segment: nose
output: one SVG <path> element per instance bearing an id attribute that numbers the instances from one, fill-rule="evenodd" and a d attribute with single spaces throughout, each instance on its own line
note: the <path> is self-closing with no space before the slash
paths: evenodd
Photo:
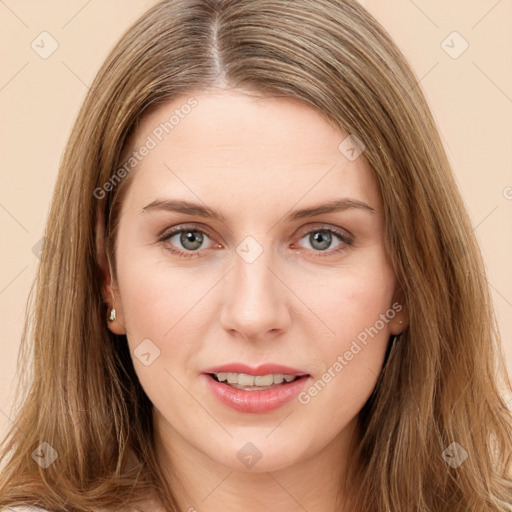
<path id="1" fill-rule="evenodd" d="M 233 254 L 233 268 L 226 277 L 224 293 L 224 299 L 220 317 L 221 326 L 232 335 L 255 341 L 276 337 L 288 329 L 290 321 L 290 314 L 287 302 L 291 293 L 283 282 L 283 278 L 279 274 L 269 251 L 264 251 L 254 262 L 247 262 L 237 254 Z"/>

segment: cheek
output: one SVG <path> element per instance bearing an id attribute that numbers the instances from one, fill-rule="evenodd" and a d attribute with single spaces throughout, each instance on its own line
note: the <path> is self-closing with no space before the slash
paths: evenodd
<path id="1" fill-rule="evenodd" d="M 342 339 L 346 339 L 347 335 L 351 338 L 357 337 L 361 333 L 373 326 L 379 319 L 381 315 L 386 313 L 392 305 L 392 301 L 394 289 L 394 276 L 389 268 L 381 267 L 379 271 L 367 271 L 361 272 L 347 278 L 343 284 L 344 292 L 340 294 L 339 304 L 337 314 L 342 323 L 337 325 L 339 333 L 343 333 Z M 378 329 L 388 332 L 388 324 L 383 325 L 379 322 Z M 337 311 L 332 311 L 333 315 Z"/>
<path id="2" fill-rule="evenodd" d="M 381 370 L 390 336 L 389 323 L 396 313 L 392 303 L 394 291 L 395 278 L 391 267 L 384 258 L 372 259 L 372 264 L 351 267 L 330 278 L 322 288 L 316 288 L 309 294 L 308 299 L 314 311 L 319 311 L 324 327 L 320 338 L 316 337 L 314 343 L 310 342 L 309 350 L 317 359 L 314 379 L 311 387 L 305 390 L 301 400 L 303 404 L 315 403 L 315 408 L 321 416 L 322 411 L 329 411 L 342 421 L 353 416 L 364 404 L 373 390 Z M 315 337 L 310 335 L 310 341 Z M 311 317 L 310 324 L 314 323 Z"/>
<path id="3" fill-rule="evenodd" d="M 198 318 L 208 323 L 206 313 L 207 301 L 200 300 L 213 284 L 201 280 L 198 284 L 194 279 L 194 273 L 178 268 L 171 268 L 161 260 L 150 261 L 142 252 L 138 260 L 137 251 L 130 251 L 130 258 L 119 258 L 118 274 L 126 332 L 135 371 L 143 388 L 157 409 L 166 410 L 169 406 L 168 400 L 170 396 L 190 407 L 194 407 L 193 401 L 178 382 L 183 381 L 183 373 L 199 348 L 198 341 L 204 340 L 203 326 Z"/>
<path id="4" fill-rule="evenodd" d="M 186 313 L 200 300 L 208 288 L 201 283 L 195 283 L 190 279 L 194 276 L 182 269 L 163 269 L 157 264 L 145 264 L 139 265 L 134 261 L 126 267 L 124 275 L 120 273 L 120 279 L 123 309 L 126 329 L 132 338 L 151 337 L 162 341 L 169 337 L 175 327 L 179 323 L 187 323 Z"/>
<path id="5" fill-rule="evenodd" d="M 295 289 L 300 293 L 309 307 L 303 309 L 303 322 L 311 319 L 310 324 L 315 320 L 321 331 L 322 346 L 328 350 L 341 349 L 360 333 L 373 326 L 392 306 L 395 283 L 394 273 L 383 254 L 378 253 L 365 259 L 361 257 L 357 264 L 347 265 L 328 274 L 323 274 L 322 279 L 318 279 L 317 275 L 312 274 L 305 279 L 297 281 L 298 285 Z M 387 321 L 384 326 L 379 322 L 378 329 L 384 331 L 387 337 L 389 330 Z M 316 320 L 312 312 L 318 313 Z"/>

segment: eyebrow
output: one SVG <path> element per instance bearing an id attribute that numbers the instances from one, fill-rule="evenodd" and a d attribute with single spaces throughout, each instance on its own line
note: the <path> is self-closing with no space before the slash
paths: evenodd
<path id="1" fill-rule="evenodd" d="M 141 213 L 147 211 L 161 210 L 181 213 L 190 215 L 194 215 L 206 218 L 218 220 L 225 222 L 225 217 L 221 213 L 217 212 L 206 206 L 182 200 L 161 199 L 157 199 L 142 208 Z M 295 210 L 286 216 L 286 220 L 292 221 L 334 212 L 347 210 L 352 208 L 361 210 L 373 214 L 376 210 L 368 204 L 358 200 L 347 198 L 341 198 L 323 204 L 303 209 Z"/>

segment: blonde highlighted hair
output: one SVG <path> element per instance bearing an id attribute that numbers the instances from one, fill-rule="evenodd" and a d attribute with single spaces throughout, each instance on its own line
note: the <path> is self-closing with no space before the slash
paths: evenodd
<path id="1" fill-rule="evenodd" d="M 409 326 L 394 345 L 372 395 L 359 414 L 362 436 L 351 454 L 360 469 L 349 476 L 347 510 L 382 512 L 503 512 L 511 509 L 512 417 L 498 389 L 510 390 L 481 255 L 431 114 L 413 72 L 387 33 L 363 7 L 351 0 L 163 0 L 150 9 L 125 32 L 100 69 L 80 111 L 63 156 L 46 228 L 47 256 L 40 263 L 27 314 L 20 355 L 19 405 L 13 427 L 1 444 L 0 507 L 33 503 L 52 510 L 81 511 L 117 509 L 153 492 L 169 511 L 179 511 L 168 482 L 163 480 L 157 463 L 152 421 L 152 405 L 137 380 L 125 337 L 112 334 L 107 328 L 96 247 L 97 223 L 106 221 L 106 244 L 112 264 L 116 222 L 126 178 L 105 198 L 95 195 L 119 168 L 131 134 L 146 111 L 183 94 L 195 94 L 212 86 L 244 89 L 265 97 L 292 97 L 307 103 L 343 133 L 355 135 L 365 143 L 365 153 L 383 197 L 386 246 L 409 313 Z M 44 469 L 32 459 L 32 453 L 43 441 L 55 448 L 59 459 Z M 467 457 L 457 468 L 446 463 L 446 448 L 465 450 Z"/>

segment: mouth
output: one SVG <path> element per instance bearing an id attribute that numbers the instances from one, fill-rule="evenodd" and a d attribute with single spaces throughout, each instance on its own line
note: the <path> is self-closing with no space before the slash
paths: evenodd
<path id="1" fill-rule="evenodd" d="M 269 413 L 291 402 L 304 388 L 311 379 L 310 374 L 293 375 L 289 373 L 283 374 L 265 374 L 261 371 L 257 371 L 261 375 L 255 375 L 222 371 L 218 372 L 207 371 L 202 374 L 207 389 L 220 403 L 240 413 Z"/>
<path id="2" fill-rule="evenodd" d="M 238 412 L 249 413 L 269 413 L 292 401 L 312 379 L 311 375 L 304 369 L 296 368 L 278 363 L 268 362 L 256 366 L 252 366 L 242 362 L 229 362 L 221 365 L 203 369 L 202 378 L 212 396 L 226 406 Z"/>

